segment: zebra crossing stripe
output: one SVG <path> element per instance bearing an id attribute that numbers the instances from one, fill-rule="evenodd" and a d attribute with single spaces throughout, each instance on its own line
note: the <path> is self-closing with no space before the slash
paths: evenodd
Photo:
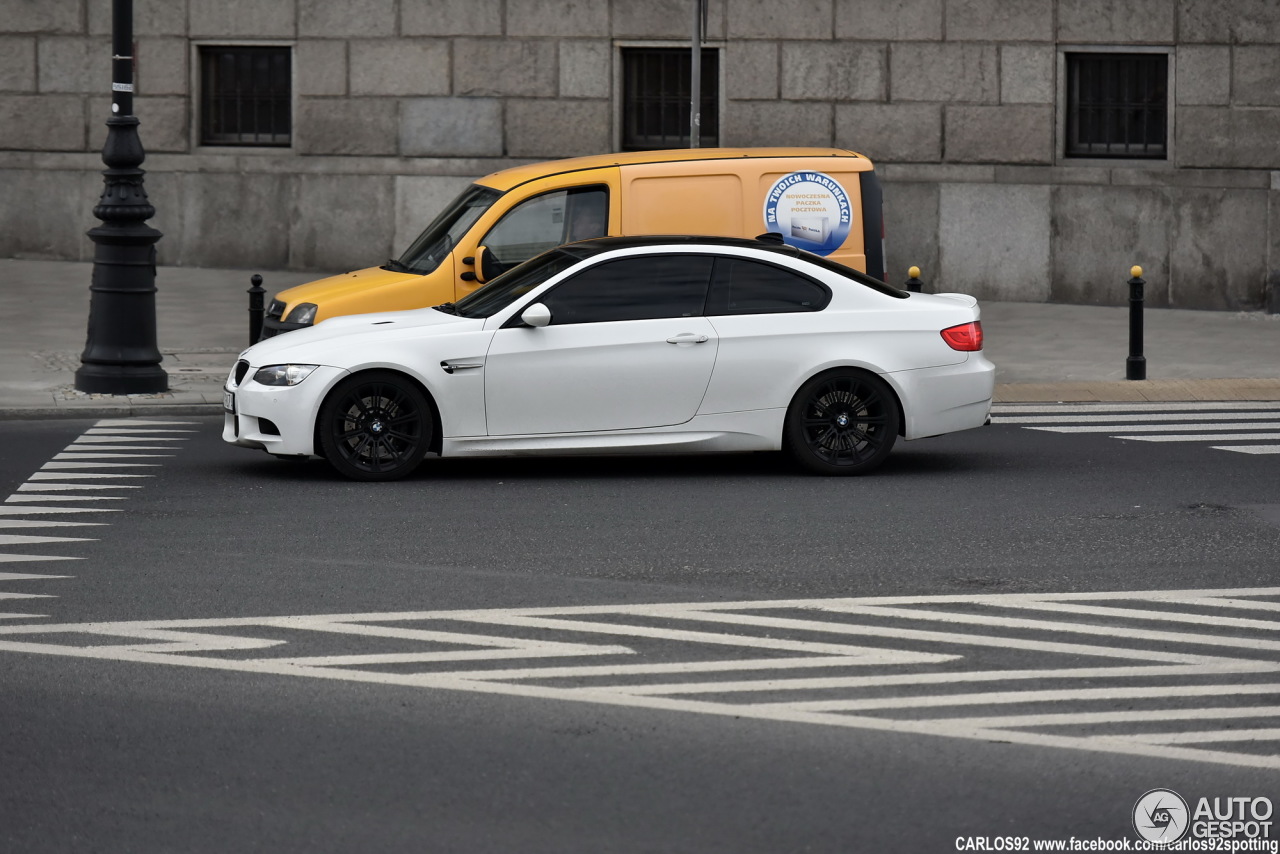
<path id="1" fill-rule="evenodd" d="M 17 535 L 0 534 L 0 546 L 36 544 L 41 543 L 68 542 L 79 542 L 94 541 L 95 538 L 39 536 Z"/>
<path id="2" fill-rule="evenodd" d="M 993 415 L 1014 415 L 1040 413 L 1083 414 L 1127 412 L 1143 413 L 1152 412 L 1254 410 L 1259 411 L 1280 410 L 1280 402 L 1220 401 L 1164 402 L 1048 404 L 994 404 L 990 410 Z"/>
<path id="3" fill-rule="evenodd" d="M 1280 438 L 1280 402 L 1223 401 L 1163 403 L 1028 405 L 1005 404 L 992 407 L 992 423 L 1058 434 L 1104 434 L 1123 441 L 1170 443 L 1233 443 L 1209 445 L 1214 449 L 1257 455 L 1280 454 L 1280 445 L 1272 444 Z"/>
<path id="4" fill-rule="evenodd" d="M 137 461 L 139 457 L 150 459 L 165 458 L 173 454 L 139 453 L 145 451 L 173 451 L 189 437 L 156 434 L 191 433 L 190 422 L 144 421 L 101 419 L 74 440 L 0 504 L 0 548 L 93 542 L 95 538 L 11 533 L 7 531 L 72 526 L 101 526 L 107 523 L 57 520 L 47 517 L 94 512 L 121 512 L 118 508 L 78 505 L 126 500 L 128 491 L 140 489 L 143 484 L 135 481 L 155 475 L 124 471 L 135 467 L 157 467 L 161 463 Z M 16 553 L 0 551 L 0 564 L 81 560 L 82 556 Z M 69 576 L 0 573 L 0 583 L 65 578 Z M 0 589 L 0 600 L 43 598 L 57 598 L 44 594 L 19 593 Z M 3 613 L 0 619 L 32 618 L 43 615 Z M 124 490 L 125 496 L 103 493 Z"/>
<path id="5" fill-rule="evenodd" d="M 65 471 L 55 472 L 37 471 L 28 478 L 28 484 L 34 481 L 55 480 L 63 481 L 74 480 L 106 479 L 152 478 L 156 476 L 150 474 L 118 473 L 89 473 Z"/>
<path id="6" fill-rule="evenodd" d="M 1241 441 L 1272 440 L 1280 439 L 1280 433 L 1207 433 L 1203 434 L 1140 435 L 1118 435 L 1111 437 L 1123 440 L 1153 442 L 1218 442 Z"/>
<path id="7" fill-rule="evenodd" d="M 30 506 L 6 505 L 0 505 L 0 516 L 19 515 L 26 516 L 36 514 L 92 513 L 101 512 L 121 512 L 119 508 L 92 507 L 78 507 L 72 508 L 66 507 Z"/>
<path id="8" fill-rule="evenodd" d="M 1002 415 L 992 421 L 996 423 L 1008 423 L 1021 425 L 1038 424 L 1081 424 L 1123 421 L 1138 415 L 1144 423 L 1186 421 L 1187 414 L 1169 412 L 1139 413 L 1126 412 L 1105 415 L 1096 414 L 1080 415 L 1030 415 L 1024 416 Z M 1279 413 L 1275 411 L 1267 412 L 1207 412 L 1195 411 L 1195 417 L 1202 421 L 1244 421 L 1274 419 Z"/>
<path id="9" fill-rule="evenodd" d="M 1059 433 L 1108 433 L 1137 432 L 1173 432 L 1191 430 L 1221 430 L 1232 425 L 1199 422 L 1195 423 L 1153 424 L 1139 423 L 1074 425 L 1064 426 L 1036 425 L 1027 425 L 1025 429 Z M 1256 430 L 1280 430 L 1280 421 L 1272 422 L 1252 423 L 1244 426 Z"/>

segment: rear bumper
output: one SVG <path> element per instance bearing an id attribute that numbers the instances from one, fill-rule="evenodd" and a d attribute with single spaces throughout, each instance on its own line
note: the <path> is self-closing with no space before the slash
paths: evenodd
<path id="1" fill-rule="evenodd" d="M 982 426 L 987 422 L 994 392 L 995 366 L 980 352 L 970 354 L 966 361 L 957 364 L 888 374 L 885 378 L 894 384 L 904 404 L 904 437 L 909 440 L 960 431 Z"/>

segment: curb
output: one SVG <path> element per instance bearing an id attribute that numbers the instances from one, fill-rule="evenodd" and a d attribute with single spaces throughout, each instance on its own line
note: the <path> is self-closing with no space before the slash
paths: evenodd
<path id="1" fill-rule="evenodd" d="M 172 404 L 158 404 L 136 405 L 57 407 L 18 407 L 0 408 L 0 421 L 35 419 L 116 418 L 220 415 L 223 411 L 221 404 L 206 404 L 176 403 Z"/>

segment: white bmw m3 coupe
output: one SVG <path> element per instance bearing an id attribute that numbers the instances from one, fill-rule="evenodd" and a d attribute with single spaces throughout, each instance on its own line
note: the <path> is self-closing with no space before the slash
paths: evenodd
<path id="1" fill-rule="evenodd" d="M 784 450 L 805 468 L 829 475 L 865 474 L 883 462 L 899 436 L 909 440 L 974 428 L 986 423 L 994 389 L 994 367 L 983 355 L 979 306 L 970 295 L 909 293 L 774 240 L 703 237 L 635 237 L 584 241 L 553 249 L 509 271 L 456 303 L 405 312 L 340 317 L 253 345 L 241 354 L 226 383 L 224 440 L 281 457 L 324 457 L 339 473 L 357 480 L 393 480 L 411 473 L 429 452 L 443 456 L 736 452 Z"/>

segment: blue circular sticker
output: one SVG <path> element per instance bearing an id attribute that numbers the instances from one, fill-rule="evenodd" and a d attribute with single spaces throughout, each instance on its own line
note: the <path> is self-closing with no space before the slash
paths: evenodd
<path id="1" fill-rule="evenodd" d="M 764 205 L 764 220 L 768 231 L 781 233 L 785 243 L 822 256 L 829 255 L 842 245 L 850 232 L 852 215 L 851 206 L 845 190 L 836 180 L 825 174 L 813 171 L 792 172 L 776 181 L 767 194 Z"/>

